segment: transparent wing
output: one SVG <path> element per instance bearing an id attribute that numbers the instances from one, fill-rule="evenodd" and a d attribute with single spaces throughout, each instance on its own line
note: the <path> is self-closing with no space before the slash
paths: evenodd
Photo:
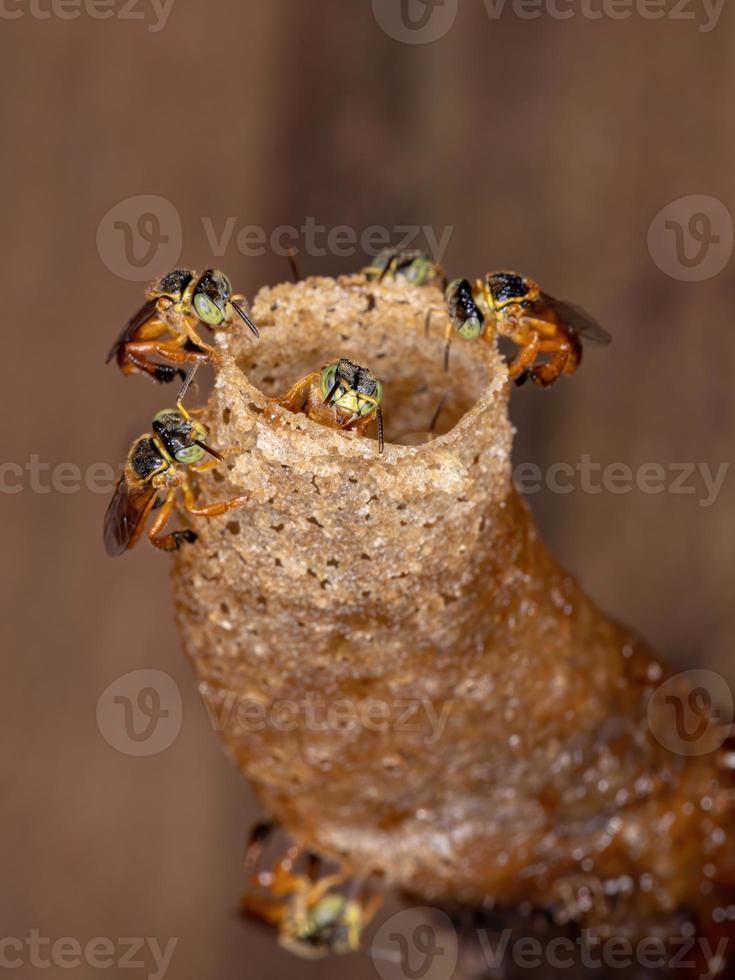
<path id="1" fill-rule="evenodd" d="M 139 328 L 152 317 L 156 311 L 157 301 L 155 298 L 147 301 L 129 320 L 107 356 L 106 363 L 109 363 L 116 355 L 123 344 L 132 339 Z"/>
<path id="2" fill-rule="evenodd" d="M 611 336 L 593 317 L 580 307 L 566 301 L 558 300 L 546 293 L 541 293 L 541 301 L 556 314 L 562 322 L 579 335 L 595 342 L 608 345 L 612 340 Z"/>
<path id="3" fill-rule="evenodd" d="M 155 504 L 159 491 L 150 484 L 140 488 L 132 488 L 124 475 L 118 483 L 105 515 L 104 526 L 104 542 L 108 556 L 117 557 L 135 545 L 143 529 L 145 520 Z"/>

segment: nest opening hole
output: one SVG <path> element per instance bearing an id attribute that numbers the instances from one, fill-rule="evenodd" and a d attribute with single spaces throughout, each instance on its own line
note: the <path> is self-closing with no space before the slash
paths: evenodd
<path id="1" fill-rule="evenodd" d="M 280 397 L 298 380 L 311 373 L 318 373 L 326 364 L 344 356 L 371 370 L 381 379 L 383 387 L 382 404 L 386 441 L 406 445 L 420 445 L 450 431 L 475 404 L 488 384 L 488 364 L 480 349 L 486 345 L 458 340 L 452 342 L 448 372 L 444 370 L 443 324 L 436 323 L 429 338 L 413 318 L 386 305 L 384 318 L 373 315 L 368 329 L 358 323 L 348 302 L 331 312 L 325 311 L 324 320 L 315 327 L 312 320 L 307 329 L 277 324 L 261 333 L 260 343 L 240 360 L 240 366 L 251 382 L 268 397 Z M 283 348 L 289 349 L 288 361 L 283 361 Z M 374 439 L 377 434 L 374 425 L 368 433 Z"/>

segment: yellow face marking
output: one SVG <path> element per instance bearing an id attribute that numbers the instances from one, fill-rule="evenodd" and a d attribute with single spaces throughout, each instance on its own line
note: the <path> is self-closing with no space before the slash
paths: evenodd
<path id="1" fill-rule="evenodd" d="M 375 411 L 378 405 L 376 399 L 360 393 L 348 388 L 340 392 L 339 391 L 331 403 L 333 407 L 356 416 L 363 417 Z"/>

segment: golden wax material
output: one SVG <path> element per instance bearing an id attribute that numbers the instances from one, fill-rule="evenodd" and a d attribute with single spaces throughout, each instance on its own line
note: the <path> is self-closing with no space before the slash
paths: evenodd
<path id="1" fill-rule="evenodd" d="M 526 506 L 512 489 L 506 365 L 491 344 L 454 340 L 449 376 L 443 370 L 444 316 L 434 316 L 430 340 L 423 335 L 427 308 L 443 309 L 441 292 L 404 283 L 367 284 L 361 275 L 336 280 L 320 278 L 261 290 L 252 310 L 262 336 L 256 344 L 244 329 L 218 338 L 223 356 L 207 417 L 212 445 L 237 449 L 227 460 L 229 489 L 216 471 L 201 478 L 203 497 L 248 492 L 250 504 L 219 519 L 191 521 L 200 539 L 175 557 L 174 587 L 180 630 L 202 692 L 231 757 L 249 779 L 264 808 L 297 839 L 359 874 L 382 874 L 383 883 L 432 901 L 530 903 L 611 932 L 685 906 L 703 914 L 732 901 L 731 775 L 720 750 L 693 757 L 669 750 L 670 706 L 663 700 L 647 705 L 667 671 L 636 635 L 604 616 L 548 554 Z M 369 368 L 382 380 L 387 445 L 381 457 L 375 439 L 334 431 L 268 402 L 301 377 L 344 355 Z M 435 440 L 418 438 L 447 390 Z M 543 393 L 529 392 L 538 399 L 539 425 L 544 423 Z"/>

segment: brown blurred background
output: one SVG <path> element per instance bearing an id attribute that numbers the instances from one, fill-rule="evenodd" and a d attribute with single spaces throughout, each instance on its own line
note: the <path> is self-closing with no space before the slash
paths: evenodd
<path id="1" fill-rule="evenodd" d="M 133 271 L 148 279 L 176 262 L 180 218 L 181 261 L 196 268 L 217 264 L 246 292 L 288 276 L 287 262 L 268 247 L 261 257 L 245 256 L 235 242 L 240 228 L 302 226 L 309 217 L 324 228 L 414 225 L 453 229 L 444 263 L 455 274 L 516 267 L 595 312 L 616 339 L 611 348 L 591 351 L 581 373 L 545 394 L 528 386 L 513 395 L 517 461 L 627 463 L 706 463 L 714 470 L 733 459 L 733 265 L 722 215 L 734 208 L 735 122 L 727 100 L 735 82 L 732 7 L 709 29 L 701 0 L 689 0 L 690 19 L 646 20 L 634 6 L 628 19 L 575 16 L 523 19 L 510 6 L 493 20 L 482 3 L 463 0 L 451 29 L 432 43 L 409 44 L 389 35 L 400 0 L 219 0 L 174 0 L 167 17 L 143 0 L 124 16 L 122 0 L 98 9 L 8 0 L 0 17 L 3 112 L 3 304 L 6 360 L 2 463 L 119 464 L 131 440 L 172 396 L 141 378 L 126 380 L 102 362 L 115 335 L 142 297 L 126 270 L 124 235 L 137 231 L 134 197 L 154 194 L 171 203 L 141 230 L 170 237 L 148 276 L 142 262 L 150 243 L 133 240 Z M 222 754 L 177 643 L 165 558 L 145 546 L 115 562 L 104 557 L 99 532 L 108 496 L 88 490 L 38 492 L 51 476 L 3 468 L 2 648 L 6 667 L 0 741 L 4 795 L 0 905 L 3 937 L 111 937 L 179 937 L 168 977 L 343 976 L 345 962 L 305 965 L 276 950 L 271 935 L 237 921 L 234 910 L 243 885 L 239 861 L 245 832 L 256 811 L 244 782 Z M 537 493 L 529 499 L 554 550 L 605 608 L 635 625 L 679 666 L 711 666 L 733 681 L 735 473 L 729 473 L 715 504 L 707 507 L 701 478 L 689 480 L 694 493 Z M 119 676 L 143 667 L 167 672 L 183 693 L 182 732 L 164 752 L 138 759 L 108 745 L 95 720 L 98 697 Z M 694 194 L 716 198 L 704 210 L 721 242 L 702 249 L 712 267 L 702 282 L 681 281 L 674 251 L 659 269 L 647 246 L 648 227 L 664 206 Z M 302 271 L 329 274 L 359 268 L 364 255 L 307 255 L 300 240 Z M 375 976 L 365 956 L 348 964 L 353 976 Z M 687 202 L 675 206 L 673 220 L 689 232 Z M 235 228 L 226 247 L 215 246 L 230 217 Z"/>

